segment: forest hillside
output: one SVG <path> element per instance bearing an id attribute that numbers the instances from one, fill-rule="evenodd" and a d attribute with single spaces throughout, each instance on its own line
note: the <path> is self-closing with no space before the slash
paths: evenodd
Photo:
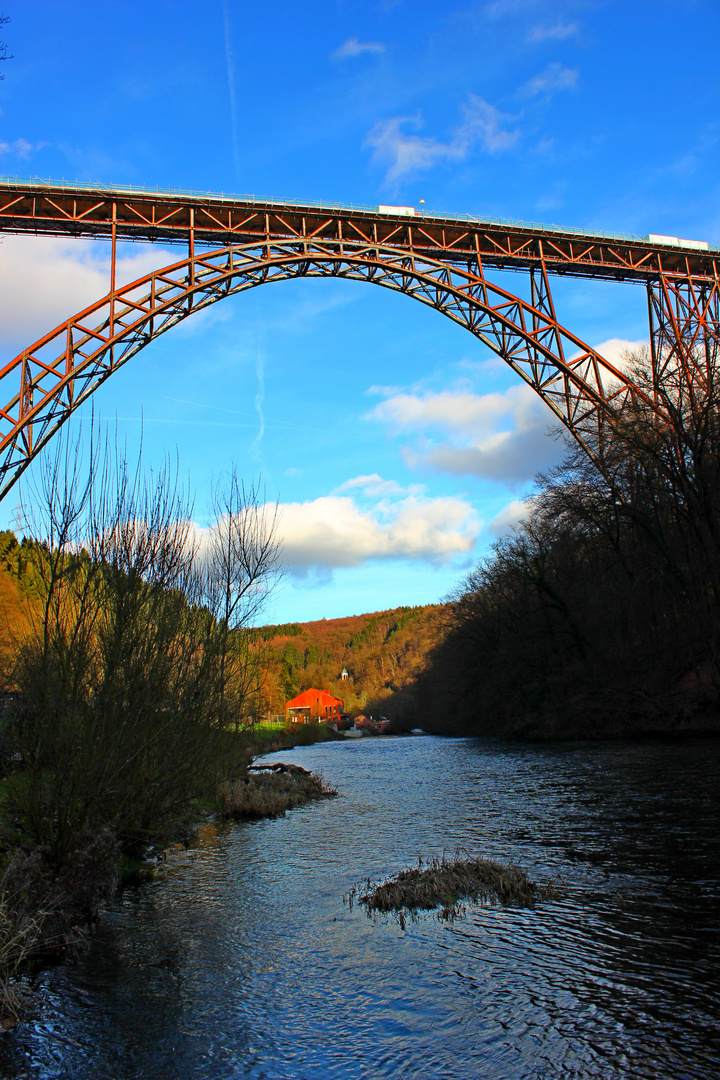
<path id="1" fill-rule="evenodd" d="M 285 702 L 311 686 L 323 689 L 342 699 L 347 712 L 383 712 L 384 704 L 392 697 L 396 713 L 405 688 L 420 674 L 430 651 L 442 634 L 444 605 L 404 606 L 379 612 L 311 622 L 283 624 L 238 631 L 253 660 L 253 666 L 263 686 L 262 709 L 271 715 L 284 714 Z M 6 680 L 11 677 L 14 656 L 27 631 L 29 608 L 40 599 L 30 556 L 35 542 L 28 539 L 18 540 L 11 531 L 0 532 L 0 666 Z M 347 670 L 347 679 L 341 678 L 343 669 Z"/>
<path id="2" fill-rule="evenodd" d="M 283 714 L 285 702 L 310 687 L 325 690 L 342 699 L 347 713 L 383 712 L 385 703 L 392 697 L 397 708 L 403 692 L 424 667 L 427 656 L 442 632 L 444 605 L 405 606 L 379 612 L 311 622 L 268 626 L 245 631 L 260 668 L 264 669 L 268 713 Z M 342 679 L 343 668 L 348 678 Z"/>

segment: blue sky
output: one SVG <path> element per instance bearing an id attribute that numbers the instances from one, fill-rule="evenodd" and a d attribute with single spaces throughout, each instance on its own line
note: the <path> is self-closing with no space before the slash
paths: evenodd
<path id="1" fill-rule="evenodd" d="M 248 4 L 232 0 L 185 2 L 7 0 L 0 9 L 11 19 L 1 33 L 11 52 L 0 87 L 0 174 L 374 204 L 388 202 L 444 210 L 644 234 L 655 232 L 720 243 L 718 1 L 491 0 L 477 3 L 337 2 Z M 515 517 L 536 473 L 559 455 L 544 405 L 468 333 L 411 300 L 357 283 L 307 280 L 274 285 L 223 301 L 152 344 L 113 376 L 95 396 L 95 407 L 136 448 L 142 423 L 145 462 L 152 466 L 177 448 L 182 470 L 197 493 L 195 517 L 202 528 L 210 479 L 234 460 L 248 480 L 261 474 L 269 495 L 280 503 L 288 572 L 264 614 L 267 621 L 329 617 L 443 598 Z M 107 244 L 7 236 L 0 245 L 0 349 L 5 360 L 108 289 Z M 554 294 L 559 320 L 610 358 L 647 337 L 646 299 L 641 287 L 556 279 Z M 118 279 L 130 280 L 172 259 L 160 246 L 125 245 Z M 498 276 L 509 289 L 525 289 L 517 275 Z M 0 524 L 12 522 L 12 496 L 0 510 Z"/>

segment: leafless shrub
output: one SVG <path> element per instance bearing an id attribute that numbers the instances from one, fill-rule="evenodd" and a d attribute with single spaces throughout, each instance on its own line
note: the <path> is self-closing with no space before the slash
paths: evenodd
<path id="1" fill-rule="evenodd" d="M 16 849 L 0 876 L 0 1021 L 6 1025 L 19 1018 L 24 1008 L 24 997 L 18 992 L 19 978 L 28 960 L 40 954 L 47 956 L 60 953 L 81 938 L 85 927 L 97 918 L 101 904 L 112 896 L 116 889 L 119 848 L 114 834 L 106 827 L 89 827 L 76 837 L 61 866 L 55 869 L 49 864 L 44 851 Z"/>

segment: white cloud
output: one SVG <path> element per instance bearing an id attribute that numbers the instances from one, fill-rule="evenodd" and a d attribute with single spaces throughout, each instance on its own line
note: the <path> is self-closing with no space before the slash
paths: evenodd
<path id="1" fill-rule="evenodd" d="M 468 101 L 463 107 L 463 122 L 454 132 L 451 139 L 444 142 L 435 138 L 409 134 L 402 128 L 411 123 L 417 130 L 422 126 L 421 115 L 391 118 L 377 123 L 368 134 L 365 143 L 373 149 L 373 162 L 386 167 L 384 182 L 392 186 L 400 180 L 425 172 L 438 164 L 464 161 L 476 146 L 492 154 L 509 149 L 519 139 L 519 130 L 510 131 L 503 125 L 513 118 L 504 114 L 480 97 L 471 94 Z"/>
<path id="2" fill-rule="evenodd" d="M 489 534 L 496 538 L 506 534 L 521 522 L 528 517 L 531 512 L 534 499 L 514 500 L 508 504 L 488 523 L 487 530 Z"/>
<path id="3" fill-rule="evenodd" d="M 365 53 L 376 54 L 381 54 L 385 51 L 386 47 L 384 43 L 377 41 L 361 41 L 355 36 L 351 36 L 342 43 L 331 55 L 331 59 L 335 61 L 358 56 Z"/>
<path id="4" fill-rule="evenodd" d="M 400 432 L 416 432 L 421 434 L 420 445 L 403 449 L 404 461 L 412 468 L 427 468 L 456 475 L 472 475 L 513 485 L 529 481 L 536 472 L 546 469 L 558 460 L 562 451 L 558 440 L 548 437 L 548 431 L 558 431 L 557 423 L 545 404 L 529 386 L 521 383 L 502 393 L 477 394 L 447 391 L 422 395 L 400 394 L 378 404 L 369 415 Z"/>
<path id="5" fill-rule="evenodd" d="M 0 142 L 0 154 L 13 154 L 25 160 L 29 159 L 34 149 L 32 145 L 22 138 L 20 138 L 11 143 Z"/>
<path id="6" fill-rule="evenodd" d="M 0 293 L 2 308 L 0 323 L 0 344 L 28 345 L 72 315 L 100 299 L 108 292 L 110 280 L 110 245 L 106 243 L 38 236 L 6 235 L 0 244 Z M 117 262 L 116 279 L 119 285 L 132 281 L 154 269 L 175 261 L 177 257 L 153 245 L 136 249 L 130 254 L 123 252 Z"/>
<path id="7" fill-rule="evenodd" d="M 459 556 L 466 557 L 474 546 L 481 524 L 474 509 L 462 498 L 448 497 L 431 499 L 411 495 L 392 502 L 384 500 L 367 510 L 361 510 L 349 496 L 330 495 L 309 502 L 281 504 L 279 534 L 283 544 L 283 560 L 289 572 L 300 578 L 313 572 L 360 566 L 370 560 L 407 559 L 438 565 L 450 562 Z"/>
<path id="8" fill-rule="evenodd" d="M 458 476 L 470 475 L 515 486 L 528 482 L 539 472 L 545 471 L 559 461 L 563 453 L 563 444 L 557 437 L 562 428 L 543 400 L 530 386 L 521 382 L 502 392 L 476 394 L 469 390 L 450 390 L 432 393 L 392 392 L 368 413 L 366 418 L 381 422 L 397 435 L 415 436 L 415 443 L 404 447 L 402 453 L 405 464 L 414 469 L 430 469 Z M 648 342 L 613 338 L 596 345 L 596 351 L 620 371 L 628 368 L 627 354 L 647 347 Z M 612 387 L 613 379 L 605 375 L 605 387 Z"/>
<path id="9" fill-rule="evenodd" d="M 632 355 L 649 348 L 649 339 L 634 340 L 611 338 L 595 346 L 595 350 L 616 369 L 622 372 L 626 372 L 632 363 Z M 603 373 L 602 380 L 606 390 L 620 382 L 607 373 Z M 574 353 L 571 359 L 577 357 L 581 353 Z"/>
<path id="10" fill-rule="evenodd" d="M 595 346 L 595 351 L 599 353 L 602 357 L 619 370 L 624 370 L 629 366 L 628 355 L 640 351 L 649 347 L 649 339 L 634 340 L 611 338 Z"/>
<path id="11" fill-rule="evenodd" d="M 468 433 L 493 424 L 499 416 L 508 414 L 512 408 L 509 395 L 521 388 L 513 387 L 511 392 L 480 395 L 469 392 L 460 393 L 449 391 L 427 394 L 423 396 L 406 393 L 398 394 L 378 404 L 371 412 L 372 417 L 397 429 L 446 429 Z"/>
<path id="12" fill-rule="evenodd" d="M 369 496 L 383 495 L 382 496 L 403 494 L 404 490 L 400 484 L 391 480 L 384 480 L 378 473 L 357 476 L 340 484 L 337 490 L 342 491 L 357 489 L 362 489 L 365 494 Z"/>
<path id="13" fill-rule="evenodd" d="M 377 164 L 387 167 L 384 182 L 389 185 L 395 184 L 402 178 L 410 177 L 429 170 L 439 162 L 458 161 L 462 159 L 466 151 L 465 147 L 455 142 L 443 143 L 435 139 L 406 134 L 403 130 L 403 125 L 412 124 L 417 128 L 421 125 L 420 116 L 412 117 L 407 116 L 393 118 L 376 123 L 367 136 L 366 142 L 373 150 L 373 161 Z"/>
<path id="14" fill-rule="evenodd" d="M 463 107 L 465 122 L 459 130 L 459 137 L 468 141 L 469 145 L 477 141 L 483 149 L 493 153 L 508 149 L 518 140 L 520 130 L 508 131 L 504 129 L 503 123 L 513 119 L 474 94 L 470 94 L 468 104 Z"/>
<path id="15" fill-rule="evenodd" d="M 551 64 L 542 72 L 531 79 L 521 88 L 520 93 L 530 96 L 541 94 L 549 94 L 561 90 L 574 89 L 577 83 L 578 73 L 577 69 L 566 68 L 556 62 Z"/>
<path id="16" fill-rule="evenodd" d="M 375 396 L 388 397 L 400 392 L 401 388 L 398 386 L 393 386 L 378 384 L 373 384 L 364 392 L 370 396 Z"/>
<path id="17" fill-rule="evenodd" d="M 563 40 L 576 35 L 579 33 L 579 27 L 577 23 L 565 23 L 560 21 L 551 25 L 537 25 L 531 28 L 526 39 L 531 43 L 535 43 L 547 40 Z"/>

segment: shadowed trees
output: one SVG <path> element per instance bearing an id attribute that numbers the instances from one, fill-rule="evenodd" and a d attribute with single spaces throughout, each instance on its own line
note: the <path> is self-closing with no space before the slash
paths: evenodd
<path id="1" fill-rule="evenodd" d="M 645 353 L 628 357 L 635 381 L 646 394 L 590 439 L 595 461 L 572 443 L 560 468 L 540 479 L 525 522 L 500 541 L 450 598 L 446 635 L 414 689 L 415 720 L 435 730 L 540 736 L 594 736 L 658 731 L 715 730 L 718 726 L 720 619 L 720 386 L 717 349 L 708 347 L 667 358 L 661 375 Z"/>

